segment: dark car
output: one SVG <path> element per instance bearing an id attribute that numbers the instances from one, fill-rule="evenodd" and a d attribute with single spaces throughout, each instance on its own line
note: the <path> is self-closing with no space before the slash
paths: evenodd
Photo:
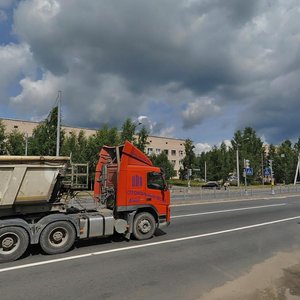
<path id="1" fill-rule="evenodd" d="M 214 181 L 209 181 L 211 182 L 207 182 L 207 183 L 202 185 L 202 189 L 221 189 L 221 187 L 218 183 Z"/>

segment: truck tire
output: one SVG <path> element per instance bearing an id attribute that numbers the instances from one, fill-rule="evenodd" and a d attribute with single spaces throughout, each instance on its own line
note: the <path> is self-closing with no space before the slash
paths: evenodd
<path id="1" fill-rule="evenodd" d="M 23 255 L 27 248 L 29 243 L 29 237 L 25 229 L 18 227 L 10 226 L 12 227 L 5 227 L 0 229 L 0 263 L 5 262 L 12 261 L 16 260 Z"/>
<path id="2" fill-rule="evenodd" d="M 156 229 L 156 223 L 154 218 L 153 215 L 147 212 L 141 212 L 136 215 L 134 220 L 133 227 L 133 233 L 134 237 L 138 240 L 145 240 L 150 238 L 153 236 Z"/>
<path id="3" fill-rule="evenodd" d="M 46 227 L 42 232 L 40 236 L 40 245 L 44 252 L 48 254 L 54 254 L 63 253 L 69 250 L 73 245 L 75 241 L 76 235 L 75 229 L 73 225 L 66 221 L 56 221 L 46 226 Z"/>

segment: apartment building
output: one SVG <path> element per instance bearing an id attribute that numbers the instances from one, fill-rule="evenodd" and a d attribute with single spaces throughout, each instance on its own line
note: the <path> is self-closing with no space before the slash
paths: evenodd
<path id="1" fill-rule="evenodd" d="M 169 161 L 174 165 L 174 169 L 176 172 L 176 177 L 178 177 L 178 172 L 180 168 L 181 165 L 181 161 L 185 155 L 184 146 L 184 140 L 179 139 L 162 137 L 156 136 L 149 136 L 148 139 L 148 143 L 146 151 L 147 156 L 148 155 L 155 154 L 157 155 L 163 152 L 167 154 Z"/>
<path id="2" fill-rule="evenodd" d="M 174 165 L 174 169 L 178 178 L 178 172 L 181 165 L 181 161 L 185 155 L 184 146 L 184 140 L 180 139 L 171 138 L 155 136 L 148 136 L 148 143 L 146 150 L 147 155 L 155 154 L 157 155 L 163 152 L 167 154 L 169 161 Z M 11 119 L 1 119 L 6 128 L 6 132 L 9 133 L 15 129 L 24 134 L 30 136 L 32 135 L 33 129 L 40 123 L 30 121 Z M 66 126 L 62 125 L 62 129 L 64 130 L 67 135 L 74 131 L 77 135 L 80 131 L 84 131 L 87 137 L 95 135 L 96 130 L 94 129 Z"/>

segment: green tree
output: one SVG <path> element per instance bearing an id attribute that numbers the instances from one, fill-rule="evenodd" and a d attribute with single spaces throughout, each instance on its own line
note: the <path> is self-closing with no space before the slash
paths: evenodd
<path id="1" fill-rule="evenodd" d="M 201 152 L 203 153 L 198 154 L 195 159 L 195 165 L 197 169 L 200 169 L 200 173 L 196 175 L 200 176 L 201 179 L 205 179 L 205 164 L 207 160 L 207 154 L 205 152 Z"/>
<path id="2" fill-rule="evenodd" d="M 232 152 L 233 156 L 238 148 L 239 154 L 239 158 L 240 174 L 243 174 L 244 160 L 246 159 L 250 161 L 250 167 L 253 168 L 254 173 L 252 177 L 248 176 L 247 179 L 249 182 L 256 181 L 261 181 L 262 177 L 262 159 L 264 151 L 263 143 L 259 137 L 258 138 L 254 129 L 250 127 L 247 127 L 242 131 L 239 130 L 234 133 L 234 137 L 231 142 L 233 151 Z M 236 159 L 235 162 L 236 165 Z"/>
<path id="3" fill-rule="evenodd" d="M 297 163 L 297 157 L 296 153 L 293 148 L 290 140 L 286 140 L 283 142 L 277 147 L 276 152 L 274 157 L 273 166 L 274 177 L 276 181 L 277 182 L 286 183 L 288 184 L 293 182 Z"/>
<path id="4" fill-rule="evenodd" d="M 297 141 L 298 142 L 295 142 L 294 146 L 294 150 L 297 155 L 300 153 L 300 136 Z"/>
<path id="5" fill-rule="evenodd" d="M 133 143 L 135 142 L 135 130 L 137 126 L 136 123 L 135 125 L 129 117 L 123 124 L 121 130 L 120 138 L 120 142 L 121 144 L 125 143 L 126 140 Z"/>
<path id="6" fill-rule="evenodd" d="M 77 136 L 75 132 L 73 130 L 69 135 L 65 137 L 64 142 L 61 149 L 61 154 L 65 156 L 69 156 L 72 155 L 72 159 L 74 159 L 73 155 L 78 151 L 78 145 Z"/>
<path id="7" fill-rule="evenodd" d="M 7 151 L 9 155 L 24 155 L 25 153 L 25 146 L 26 142 L 25 138 L 25 134 L 20 132 L 16 129 L 15 129 L 10 133 L 8 134 L 6 143 Z"/>
<path id="8" fill-rule="evenodd" d="M 52 156 L 56 155 L 57 128 L 58 107 L 54 107 L 49 116 L 45 121 L 41 123 L 35 128 L 34 128 L 32 136 L 29 140 L 28 144 L 29 150 L 30 155 L 47 155 Z M 61 139 L 60 144 L 63 145 L 64 137 L 64 131 L 61 129 L 60 136 Z"/>
<path id="9" fill-rule="evenodd" d="M 77 136 L 75 132 L 71 132 L 69 136 L 65 137 L 61 152 L 62 155 L 67 155 L 67 156 L 71 155 L 72 162 L 79 163 L 84 163 L 89 161 L 89 159 L 87 156 L 87 151 L 88 139 L 87 139 L 83 130 L 81 130 Z"/>
<path id="10" fill-rule="evenodd" d="M 185 150 L 185 156 L 181 161 L 183 168 L 180 168 L 179 173 L 181 179 L 186 179 L 188 174 L 188 169 L 193 169 L 195 165 L 196 160 L 196 156 L 194 152 L 195 145 L 194 147 L 193 142 L 191 139 L 186 139 L 184 144 Z"/>
<path id="11" fill-rule="evenodd" d="M 165 177 L 167 180 L 175 176 L 176 174 L 175 169 L 174 171 L 174 166 L 168 159 L 167 153 L 163 152 L 158 155 L 152 154 L 150 157 L 150 159 L 154 165 L 163 169 L 165 176 Z"/>
<path id="12" fill-rule="evenodd" d="M 211 150 L 207 152 L 203 152 L 196 157 L 196 168 L 200 168 L 200 174 L 201 178 L 205 179 L 205 163 L 207 172 L 206 176 L 208 180 L 218 181 L 222 180 L 223 182 L 227 181 L 230 173 L 232 173 L 232 167 L 234 163 L 233 159 L 232 150 L 227 146 L 223 141 L 219 147 L 213 146 Z"/>
<path id="13" fill-rule="evenodd" d="M 0 118 L 0 155 L 5 155 L 6 153 L 6 146 L 5 142 L 6 140 L 5 129 L 5 125 L 4 125 L 2 120 Z"/>
<path id="14" fill-rule="evenodd" d="M 145 153 L 146 148 L 149 143 L 148 141 L 149 133 L 149 132 L 145 126 L 143 125 L 140 131 L 139 131 L 136 145 L 138 149 Z"/>
<path id="15" fill-rule="evenodd" d="M 219 167 L 218 174 L 218 178 L 214 180 L 221 180 L 224 182 L 226 182 L 229 176 L 229 175 L 232 171 L 232 164 L 233 160 L 231 159 L 232 155 L 231 156 L 228 148 L 224 142 L 222 142 L 218 150 L 218 163 Z"/>
<path id="16" fill-rule="evenodd" d="M 89 162 L 90 168 L 91 170 L 95 170 L 97 162 L 98 162 L 98 157 L 101 147 L 105 145 L 108 146 L 115 146 L 119 145 L 119 136 L 118 131 L 116 127 L 110 128 L 105 124 L 96 132 L 95 136 L 90 136 L 87 141 L 86 148 L 86 152 L 85 154 Z M 93 173 L 91 173 L 91 176 L 93 176 Z"/>

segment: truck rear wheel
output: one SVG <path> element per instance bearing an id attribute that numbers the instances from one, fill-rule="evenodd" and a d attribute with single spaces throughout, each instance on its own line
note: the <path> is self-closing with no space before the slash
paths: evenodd
<path id="1" fill-rule="evenodd" d="M 42 232 L 40 238 L 40 245 L 44 252 L 48 254 L 54 254 L 63 253 L 69 250 L 73 246 L 76 237 L 76 233 L 73 225 L 66 221 L 58 221 L 48 225 Z"/>
<path id="2" fill-rule="evenodd" d="M 29 238 L 27 232 L 23 228 L 19 227 L 15 227 L 11 226 L 13 227 L 7 227 L 0 229 L 0 262 L 14 261 L 23 255 L 27 248 L 29 243 Z"/>
<path id="3" fill-rule="evenodd" d="M 145 240 L 150 238 L 153 236 L 156 229 L 156 223 L 154 218 L 153 215 L 147 212 L 141 212 L 136 215 L 134 220 L 133 229 L 133 233 L 134 237 L 138 240 Z"/>

